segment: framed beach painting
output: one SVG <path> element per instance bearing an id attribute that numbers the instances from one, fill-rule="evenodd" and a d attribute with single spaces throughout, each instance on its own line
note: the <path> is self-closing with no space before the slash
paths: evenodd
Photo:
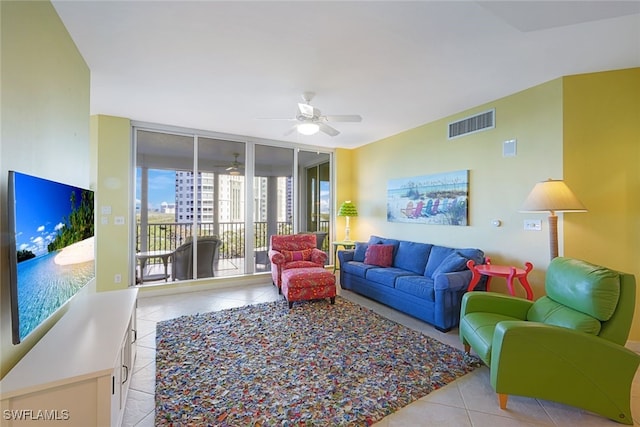
<path id="1" fill-rule="evenodd" d="M 387 221 L 392 222 L 464 226 L 468 225 L 469 170 L 464 170 L 414 177 L 389 180 L 387 194 Z"/>

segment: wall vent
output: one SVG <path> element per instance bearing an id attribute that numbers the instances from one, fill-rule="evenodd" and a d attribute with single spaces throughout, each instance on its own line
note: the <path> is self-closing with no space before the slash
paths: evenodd
<path id="1" fill-rule="evenodd" d="M 448 124 L 448 139 L 452 139 L 469 134 L 494 128 L 495 126 L 495 109 L 493 109 L 453 122 Z"/>

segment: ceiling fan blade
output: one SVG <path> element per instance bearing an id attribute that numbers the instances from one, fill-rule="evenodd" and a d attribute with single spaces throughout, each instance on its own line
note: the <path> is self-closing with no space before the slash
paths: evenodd
<path id="1" fill-rule="evenodd" d="M 340 132 L 334 128 L 324 123 L 320 122 L 316 123 L 318 124 L 320 131 L 333 137 L 334 136 L 338 135 Z"/>
<path id="2" fill-rule="evenodd" d="M 335 122 L 361 122 L 363 118 L 359 115 L 326 115 L 328 116 L 323 116 L 326 121 Z"/>
<path id="3" fill-rule="evenodd" d="M 309 118 L 313 118 L 314 116 L 315 110 L 313 106 L 307 104 L 299 103 L 298 102 L 298 107 L 300 114 L 304 117 Z"/>
<path id="4" fill-rule="evenodd" d="M 263 118 L 258 118 L 258 120 L 266 120 L 283 121 L 294 121 L 298 120 L 294 117 L 286 118 L 284 118 L 262 117 Z"/>
<path id="5" fill-rule="evenodd" d="M 297 125 L 294 125 L 288 130 L 284 133 L 284 136 L 287 136 L 291 134 L 297 130 Z"/>
<path id="6" fill-rule="evenodd" d="M 305 104 L 309 104 L 314 97 L 315 96 L 315 92 L 311 91 L 310 91 L 303 92 L 302 97 L 302 99 L 307 103 Z"/>

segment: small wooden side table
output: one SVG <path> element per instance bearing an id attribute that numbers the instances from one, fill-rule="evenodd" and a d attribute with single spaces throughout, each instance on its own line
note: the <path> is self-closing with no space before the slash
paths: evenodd
<path id="1" fill-rule="evenodd" d="M 480 275 L 488 276 L 486 290 L 490 291 L 490 282 L 493 277 L 502 277 L 506 278 L 509 292 L 513 297 L 515 295 L 513 285 L 514 278 L 518 278 L 520 283 L 526 291 L 526 298 L 533 301 L 533 293 L 527 278 L 528 273 L 533 269 L 533 264 L 529 262 L 525 262 L 525 269 L 518 268 L 511 266 L 492 265 L 487 257 L 486 264 L 480 265 L 476 265 L 472 259 L 467 262 L 467 267 L 471 270 L 473 275 L 467 291 L 473 291 L 480 280 Z"/>
<path id="2" fill-rule="evenodd" d="M 353 241 L 335 241 L 333 242 L 332 242 L 334 254 L 334 266 L 333 273 L 335 273 L 337 268 L 338 263 L 337 252 L 339 246 L 342 246 L 346 250 L 355 248 L 355 242 Z"/>

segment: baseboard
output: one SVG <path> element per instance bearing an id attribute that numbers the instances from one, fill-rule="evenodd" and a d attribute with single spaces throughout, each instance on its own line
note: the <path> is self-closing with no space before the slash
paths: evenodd
<path id="1" fill-rule="evenodd" d="M 625 346 L 629 349 L 639 354 L 640 354 L 640 341 L 627 341 L 626 345 Z"/>
<path id="2" fill-rule="evenodd" d="M 210 279 L 206 279 L 187 281 L 169 282 L 165 284 L 141 285 L 138 286 L 139 290 L 138 299 L 142 298 L 190 292 L 194 292 L 253 285 L 263 285 L 272 281 L 270 273 L 259 273 L 259 274 L 230 277 L 218 277 Z"/>

